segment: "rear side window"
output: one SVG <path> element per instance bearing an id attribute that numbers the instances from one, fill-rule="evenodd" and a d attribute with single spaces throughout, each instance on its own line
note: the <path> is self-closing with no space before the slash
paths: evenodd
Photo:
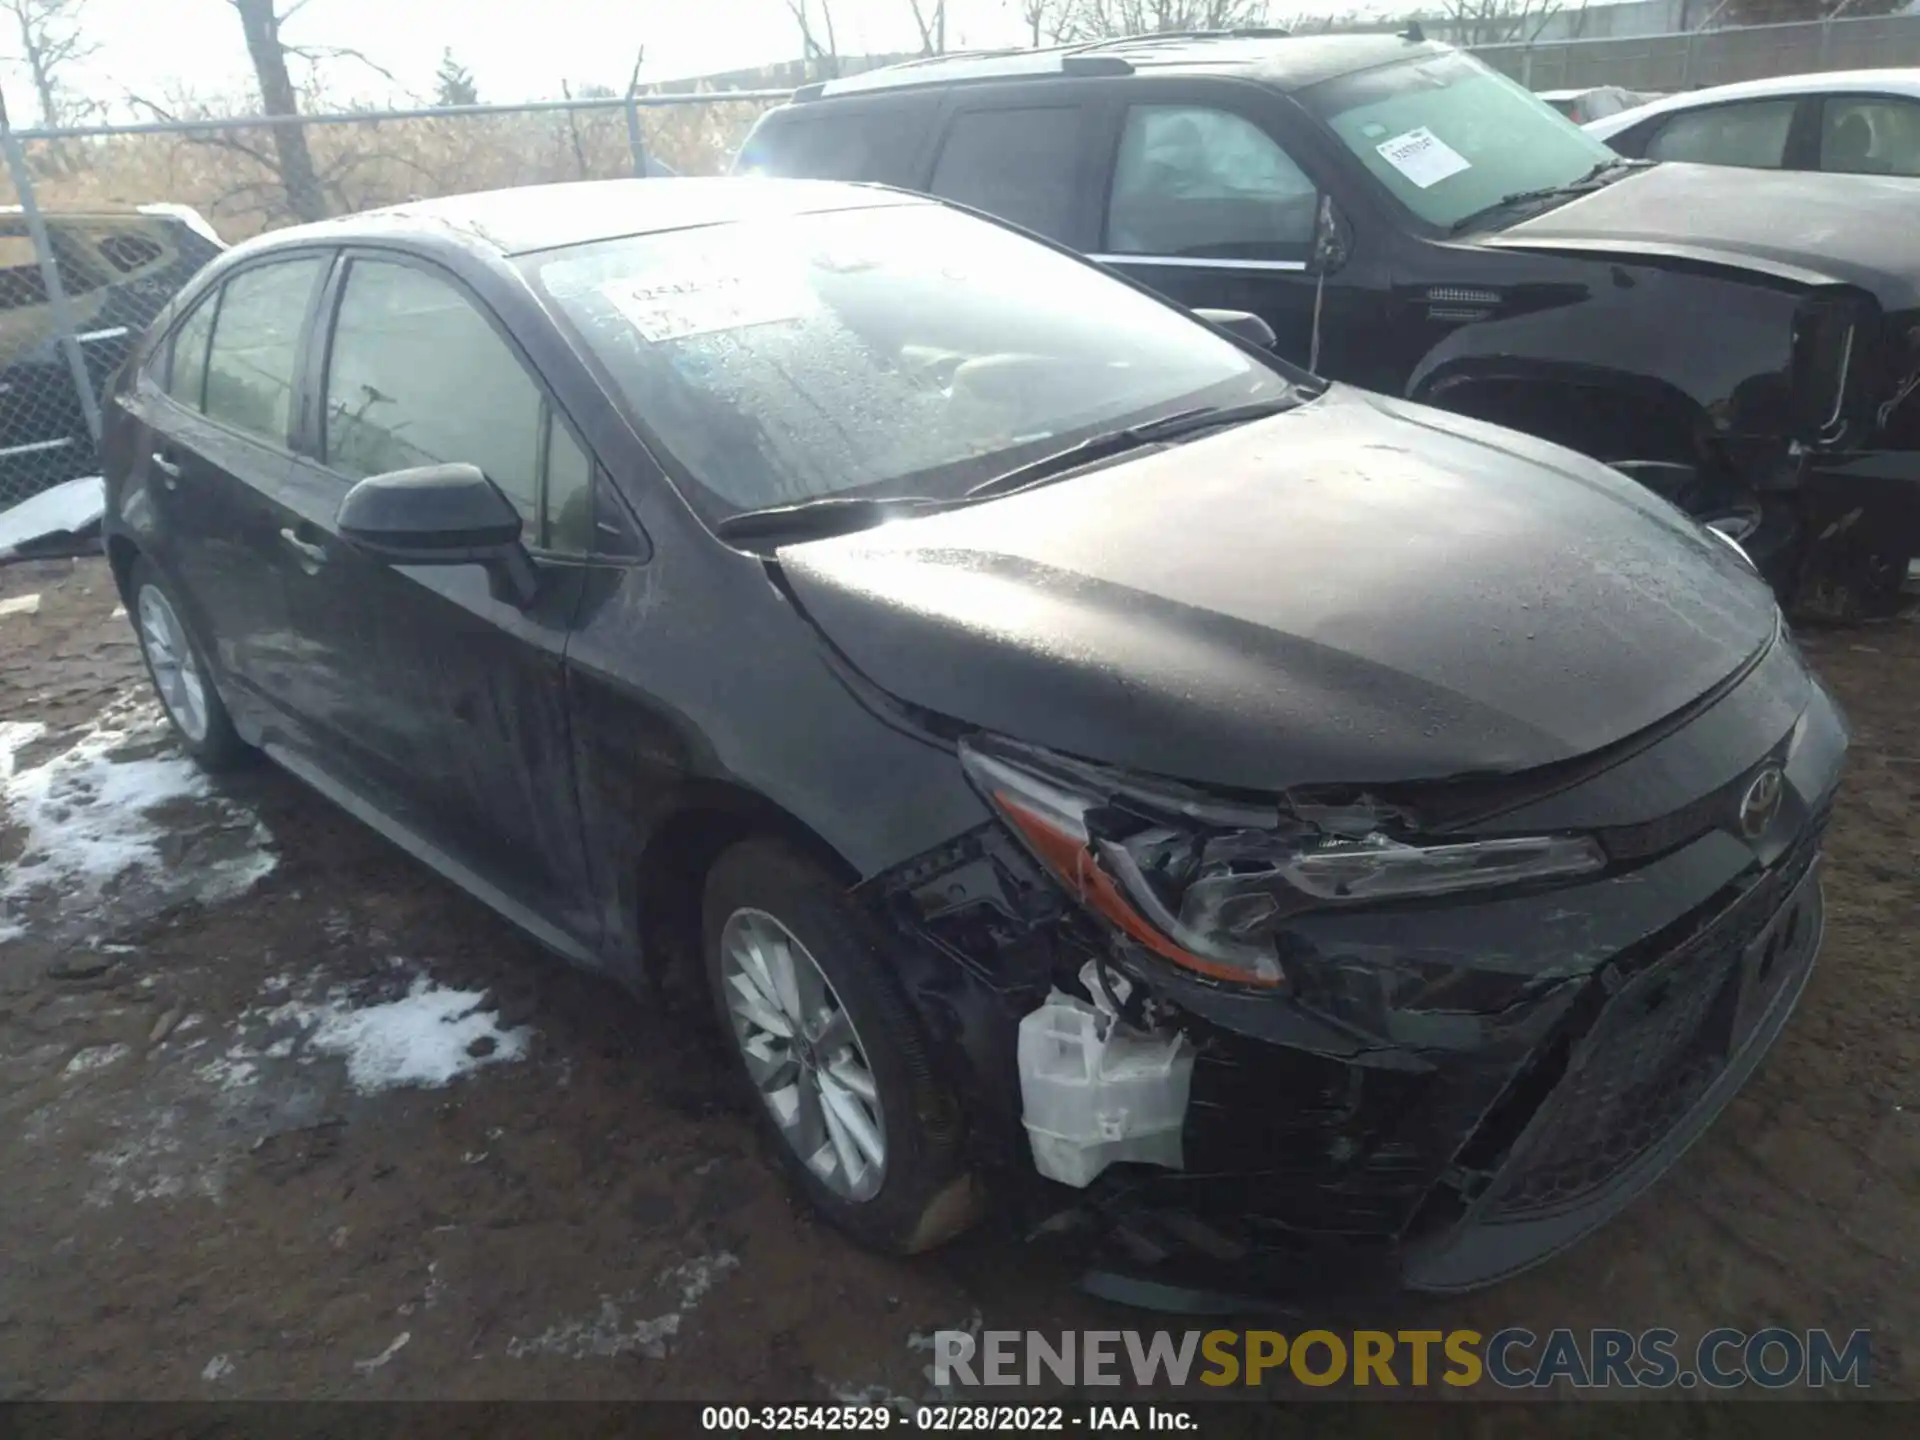
<path id="1" fill-rule="evenodd" d="M 1820 134 L 1820 169 L 1828 171 L 1913 177 L 1920 176 L 1920 105 L 1908 100 L 1878 96 L 1833 97 L 1824 101 Z"/>
<path id="2" fill-rule="evenodd" d="M 217 315 L 207 362 L 204 410 L 211 417 L 280 447 L 288 444 L 292 392 L 300 340 L 309 304 L 326 262 L 319 257 L 305 257 L 248 268 L 227 282 Z"/>
<path id="3" fill-rule="evenodd" d="M 784 112 L 751 135 L 735 166 L 736 173 L 807 179 L 903 183 L 915 178 L 907 174 L 925 132 L 928 107 L 891 106 L 836 114 L 817 114 L 789 120 Z"/>
<path id="4" fill-rule="evenodd" d="M 1317 196 L 1312 182 L 1270 136 L 1246 118 L 1217 108 L 1144 106 L 1129 111 L 1116 163 L 1109 214 L 1107 248 L 1116 254 L 1296 261 L 1306 259 L 1314 231 Z"/>
<path id="5" fill-rule="evenodd" d="M 174 399 L 194 409 L 201 409 L 204 403 L 208 343 L 213 329 L 218 297 L 217 293 L 208 295 L 175 331 L 171 346 L 171 356 L 165 389 Z"/>
<path id="6" fill-rule="evenodd" d="M 1646 158 L 1776 170 L 1784 164 L 1786 146 L 1798 99 L 1786 98 L 1721 105 L 1677 115 L 1657 131 L 1644 150 Z"/>
<path id="7" fill-rule="evenodd" d="M 930 186 L 933 193 L 1000 217 L 1056 240 L 1068 240 L 1072 216 L 1082 111 L 1077 107 L 1033 107 L 1016 109 L 964 111 L 954 118 L 942 145 Z"/>

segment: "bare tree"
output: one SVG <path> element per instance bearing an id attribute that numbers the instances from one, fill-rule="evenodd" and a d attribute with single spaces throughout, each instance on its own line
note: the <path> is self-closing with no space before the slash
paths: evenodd
<path id="1" fill-rule="evenodd" d="M 923 55 L 945 54 L 946 46 L 946 0 L 907 0 L 921 39 Z"/>
<path id="2" fill-rule="evenodd" d="M 56 129 L 80 120 L 94 105 L 73 96 L 65 78 L 70 69 L 95 54 L 100 46 L 84 37 L 81 26 L 88 0 L 0 0 L 0 8 L 12 16 L 19 38 L 19 57 L 27 68 L 38 100 L 42 126 Z"/>
<path id="3" fill-rule="evenodd" d="M 1019 14 L 1028 31 L 1030 45 L 1038 49 L 1043 42 L 1043 36 L 1049 43 L 1062 40 L 1061 26 L 1073 8 L 1074 0 L 1020 0 Z"/>
<path id="4" fill-rule="evenodd" d="M 810 72 L 817 72 L 820 78 L 835 78 L 839 75 L 840 63 L 834 31 L 830 0 L 784 0 L 799 27 L 803 46 L 803 62 Z M 817 25 L 814 16 L 817 11 L 819 19 Z"/>
<path id="5" fill-rule="evenodd" d="M 1454 44 L 1464 47 L 1504 44 L 1537 39 L 1548 22 L 1565 7 L 1556 0 L 1446 0 L 1441 12 L 1447 24 L 1447 38 Z"/>
<path id="6" fill-rule="evenodd" d="M 239 15 L 260 93 L 264 113 L 269 116 L 297 116 L 300 112 L 288 65 L 289 50 L 281 37 L 281 26 L 308 2 L 297 0 L 282 13 L 273 0 L 228 0 Z M 285 191 L 287 206 L 293 215 L 304 222 L 325 217 L 323 197 L 303 126 L 297 123 L 281 123 L 270 126 L 276 162 L 273 166 Z"/>
<path id="7" fill-rule="evenodd" d="M 1140 34 L 1238 29 L 1263 25 L 1267 20 L 1268 0 L 1061 0 L 1058 17 L 1053 23 L 1054 38 L 1061 40 L 1093 40 Z M 1039 8 L 1035 0 L 1027 0 L 1026 9 Z"/>

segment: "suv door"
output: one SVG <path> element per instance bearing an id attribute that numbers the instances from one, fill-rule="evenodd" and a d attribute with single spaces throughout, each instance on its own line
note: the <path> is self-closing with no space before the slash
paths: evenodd
<path id="1" fill-rule="evenodd" d="M 1091 106 L 1083 100 L 1057 91 L 1048 99 L 1028 89 L 1009 95 L 1004 87 L 969 89 L 947 112 L 924 190 L 995 216 L 1082 251 L 1094 248 L 1095 232 L 1090 219 L 1097 176 L 1090 162 Z"/>
<path id="2" fill-rule="evenodd" d="M 231 274 L 181 318 L 133 387 L 127 403 L 146 427 L 131 458 L 127 486 L 144 490 L 156 512 L 154 560 L 173 576 L 189 621 L 233 691 L 222 695 L 238 718 L 269 729 L 294 701 L 300 675 L 297 637 L 289 632 L 284 581 L 287 565 L 283 542 L 297 363 L 329 257 L 307 251 L 263 261 Z"/>
<path id="3" fill-rule="evenodd" d="M 310 759 L 415 840 L 470 871 L 519 910 L 580 939 L 597 933 L 583 854 L 568 735 L 563 666 L 567 636 L 582 593 L 585 555 L 594 547 L 594 461 L 495 318 L 451 274 L 423 260 L 388 252 L 360 252 L 343 264 L 325 305 L 332 331 L 314 343 L 316 420 L 295 470 L 306 504 L 297 537 L 308 550 L 307 582 L 291 601 L 296 627 L 322 640 L 323 695 L 310 718 L 320 744 Z M 388 566 L 342 542 L 333 517 L 352 483 L 372 474 L 448 461 L 476 464 L 520 510 L 539 578 L 538 595 L 525 610 L 494 597 L 478 566 Z"/>
<path id="4" fill-rule="evenodd" d="M 1190 308 L 1213 307 L 1251 311 L 1264 317 L 1276 332 L 1278 353 L 1304 366 L 1311 347 L 1315 285 L 1307 273 L 1321 188 L 1271 126 L 1218 87 L 1165 88 L 1141 94 L 1139 99 L 1117 107 L 1102 209 L 1102 232 L 1091 249 L 1094 257 Z"/>

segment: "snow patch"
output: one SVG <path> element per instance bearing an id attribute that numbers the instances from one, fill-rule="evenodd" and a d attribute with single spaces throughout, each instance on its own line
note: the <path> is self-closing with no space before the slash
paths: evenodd
<path id="1" fill-rule="evenodd" d="M 208 1383 L 216 1383 L 230 1375 L 235 1368 L 227 1355 L 218 1353 L 209 1360 L 201 1372 L 201 1379 Z"/>
<path id="2" fill-rule="evenodd" d="M 619 1296 L 602 1296 L 598 1312 L 589 1319 L 560 1322 L 528 1340 L 515 1336 L 507 1344 L 507 1355 L 515 1360 L 542 1354 L 577 1360 L 591 1357 L 611 1358 L 634 1352 L 654 1360 L 666 1357 L 668 1340 L 678 1335 L 683 1320 L 727 1273 L 738 1267 L 738 1259 L 728 1251 L 695 1258 L 664 1272 L 656 1281 L 656 1287 L 677 1291 L 678 1305 L 649 1319 L 628 1321 L 626 1312 L 642 1303 L 643 1292 L 631 1291 Z"/>
<path id="3" fill-rule="evenodd" d="M 0 798 L 7 824 L 26 830 L 23 849 L 0 883 L 0 927 L 18 930 L 20 913 L 33 901 L 57 894 L 61 915 L 79 918 L 102 899 L 111 884 L 135 873 L 170 900 L 226 901 L 242 894 L 276 866 L 269 834 L 248 811 L 216 794 L 206 776 L 179 751 L 130 755 L 126 751 L 162 740 L 166 729 L 157 706 L 146 700 L 121 700 L 108 707 L 69 747 L 36 765 L 21 767 L 18 756 L 48 733 L 40 722 L 0 722 Z M 170 829 L 153 812 L 178 802 L 194 802 L 216 827 L 232 829 L 252 821 L 241 854 L 171 866 L 162 848 Z"/>
<path id="4" fill-rule="evenodd" d="M 370 1374 L 388 1364 L 410 1341 L 410 1332 L 401 1332 L 380 1354 L 369 1359 L 354 1360 L 353 1366 L 356 1371 L 362 1374 Z"/>
<path id="5" fill-rule="evenodd" d="M 116 1063 L 131 1053 L 131 1047 L 124 1043 L 116 1042 L 111 1044 L 84 1048 L 74 1054 L 65 1067 L 63 1073 L 67 1077 L 76 1077 L 104 1069 Z"/>
<path id="6" fill-rule="evenodd" d="M 17 614 L 33 615 L 38 613 L 41 602 L 41 596 L 38 592 L 0 600 L 0 618 Z"/>
<path id="7" fill-rule="evenodd" d="M 405 1086 L 439 1088 L 470 1071 L 489 1065 L 520 1060 L 525 1056 L 531 1032 L 529 1028 L 501 1029 L 494 1014 L 483 1009 L 486 992 L 446 989 L 423 975 L 415 977 L 405 997 L 356 1009 L 338 997 L 305 1009 L 304 1019 L 312 1025 L 306 1044 L 319 1051 L 345 1057 L 350 1083 L 363 1094 Z"/>

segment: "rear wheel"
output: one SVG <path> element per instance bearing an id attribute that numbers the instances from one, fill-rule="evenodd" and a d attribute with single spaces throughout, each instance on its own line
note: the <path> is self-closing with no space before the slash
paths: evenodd
<path id="1" fill-rule="evenodd" d="M 254 753 L 239 737 L 212 682 L 203 649 L 193 639 L 168 588 L 152 565 L 143 558 L 136 562 L 130 576 L 130 613 L 145 664 L 161 707 L 177 736 L 199 764 L 211 771 L 230 769 Z"/>
<path id="2" fill-rule="evenodd" d="M 746 1091 L 781 1164 L 818 1211 L 872 1249 L 901 1254 L 923 1251 L 956 1235 L 977 1217 L 982 1197 L 962 1158 L 958 1109 L 933 1069 L 920 1024 L 898 988 L 861 916 L 831 877 L 788 845 L 755 839 L 724 853 L 708 877 L 705 895 L 705 952 L 714 1005 Z"/>

